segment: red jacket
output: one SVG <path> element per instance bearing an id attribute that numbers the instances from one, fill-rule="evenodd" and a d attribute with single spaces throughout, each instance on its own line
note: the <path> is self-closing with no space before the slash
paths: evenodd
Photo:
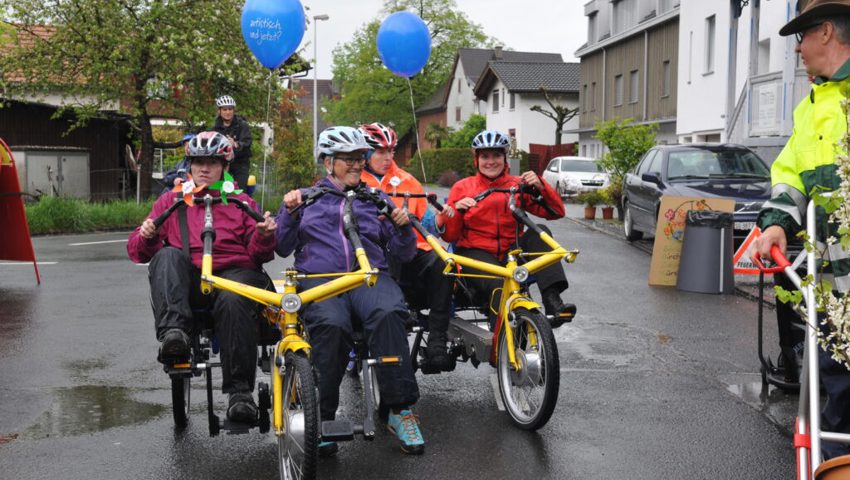
<path id="1" fill-rule="evenodd" d="M 447 219 L 443 239 L 460 247 L 474 248 L 487 251 L 501 260 L 515 243 L 516 221 L 509 209 L 507 193 L 492 193 L 474 207 L 464 213 L 459 212 L 453 218 Z M 478 173 L 476 175 L 462 179 L 452 187 L 449 195 L 448 204 L 454 208 L 457 201 L 467 197 L 472 197 L 489 188 L 509 188 L 522 182 L 519 176 L 503 175 L 492 180 Z M 543 194 L 544 200 L 559 214 L 554 217 L 528 197 L 525 204 L 527 211 L 536 216 L 548 219 L 564 218 L 565 210 L 560 197 L 554 189 L 546 182 L 541 180 L 544 187 Z"/>
<path id="2" fill-rule="evenodd" d="M 236 206 L 217 204 L 213 206 L 213 222 L 216 234 L 213 244 L 213 271 L 236 267 L 240 268 L 257 269 L 274 258 L 275 234 L 264 237 L 256 233 L 256 222 Z M 127 248 L 130 259 L 136 263 L 146 263 L 161 249 L 166 245 L 181 249 L 182 245 L 179 221 L 179 212 L 175 211 L 159 228 L 156 236 L 149 240 L 140 236 L 138 226 L 130 235 Z M 203 229 L 205 210 L 203 204 L 196 202 L 196 206 L 187 208 L 187 219 L 189 234 L 189 248 L 192 262 L 196 267 L 201 268 L 203 245 L 200 235 Z M 179 192 L 167 192 L 157 199 L 148 218 L 156 218 L 172 204 Z M 236 196 L 248 202 L 256 210 L 256 203 L 247 195 L 243 193 Z M 219 192 L 212 192 L 216 197 Z"/>
<path id="3" fill-rule="evenodd" d="M 369 171 L 364 169 L 360 179 L 370 187 L 377 188 L 389 193 L 410 193 L 419 194 L 424 192 L 423 188 L 420 182 L 409 173 L 398 167 L 394 160 L 384 176 L 379 181 L 377 177 Z M 414 214 L 421 222 L 428 208 L 426 199 L 422 198 L 409 198 L 408 203 L 408 211 Z M 433 250 L 432 248 L 416 230 L 416 241 L 417 249 L 427 251 Z M 403 206 L 404 198 L 400 197 L 390 197 L 399 209 Z M 392 185 L 394 177 L 398 182 L 395 187 Z"/>

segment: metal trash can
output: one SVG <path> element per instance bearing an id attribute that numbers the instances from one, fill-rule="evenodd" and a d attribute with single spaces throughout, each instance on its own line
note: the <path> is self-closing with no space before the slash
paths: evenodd
<path id="1" fill-rule="evenodd" d="M 701 293 L 732 293 L 734 289 L 733 258 L 733 232 L 734 218 L 732 213 L 710 210 L 696 211 L 692 210 L 687 213 L 676 287 L 680 290 Z"/>

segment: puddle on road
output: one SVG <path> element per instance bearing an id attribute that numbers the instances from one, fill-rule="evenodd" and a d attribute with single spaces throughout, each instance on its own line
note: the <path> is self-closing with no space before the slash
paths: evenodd
<path id="1" fill-rule="evenodd" d="M 766 415 L 779 425 L 785 425 L 788 418 L 793 418 L 796 413 L 798 396 L 790 392 L 785 392 L 772 386 L 763 386 L 760 380 L 751 382 L 735 383 L 727 383 L 726 389 L 747 404 Z"/>
<path id="2" fill-rule="evenodd" d="M 81 386 L 79 387 L 55 389 L 52 406 L 38 418 L 35 423 L 23 432 L 22 437 L 34 439 L 59 436 L 73 436 L 103 431 L 111 428 L 142 423 L 161 415 L 167 407 L 163 405 L 141 402 L 131 398 L 131 390 L 124 387 L 94 386 Z"/>

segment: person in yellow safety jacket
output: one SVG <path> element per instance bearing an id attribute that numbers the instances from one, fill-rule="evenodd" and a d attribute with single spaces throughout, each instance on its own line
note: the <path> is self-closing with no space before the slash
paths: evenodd
<path id="1" fill-rule="evenodd" d="M 800 54 L 808 74 L 814 79 L 810 94 L 803 99 L 794 111 L 794 132 L 771 168 L 772 198 L 763 205 L 757 222 L 763 233 L 755 242 L 754 251 L 764 258 L 771 259 L 770 248 L 775 245 L 785 252 L 789 236 L 793 238 L 803 227 L 807 205 L 814 192 L 836 190 L 840 184 L 835 157 L 841 152 L 840 141 L 847 131 L 847 116 L 841 101 L 850 93 L 850 0 L 811 0 L 799 15 L 780 29 L 780 36 L 797 35 L 796 52 Z M 850 371 L 833 360 L 827 351 L 818 348 L 821 384 L 829 399 L 822 410 L 823 430 L 850 433 Z M 835 225 L 828 224 L 824 209 L 817 207 L 817 244 L 831 270 L 829 280 L 837 292 L 846 293 L 850 288 L 850 256 L 837 245 L 826 246 L 822 241 L 835 233 Z M 849 447 L 832 442 L 823 442 L 822 450 L 826 459 L 850 453 Z"/>
<path id="2" fill-rule="evenodd" d="M 444 263 L 417 231 L 417 255 L 413 260 L 403 265 L 397 265 L 394 272 L 410 306 L 419 311 L 425 308 L 429 309 L 426 357 L 420 364 L 423 373 L 434 373 L 454 370 L 455 358 L 449 355 L 447 346 L 448 340 L 447 332 L 451 313 L 453 282 L 451 277 L 443 275 Z M 397 135 L 393 129 L 377 122 L 359 127 L 367 142 L 373 147 L 361 178 L 368 186 L 381 189 L 388 193 L 407 193 L 420 194 L 424 191 L 419 181 L 409 173 L 398 167 L 394 160 L 394 151 L 397 144 Z M 435 215 L 428 207 L 426 198 L 408 198 L 408 211 L 416 215 L 425 228 L 437 236 L 441 233 L 441 226 L 437 225 Z M 391 197 L 400 208 L 405 198 Z M 448 216 L 455 212 L 447 206 L 442 213 Z"/>

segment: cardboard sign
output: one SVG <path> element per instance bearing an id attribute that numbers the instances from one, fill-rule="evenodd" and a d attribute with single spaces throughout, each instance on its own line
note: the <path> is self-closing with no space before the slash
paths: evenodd
<path id="1" fill-rule="evenodd" d="M 751 257 L 749 252 L 749 248 L 754 240 L 759 237 L 761 233 L 760 229 L 757 226 L 753 228 L 737 251 L 735 253 L 733 259 L 733 274 L 754 275 L 759 275 L 759 270 L 756 265 L 752 262 Z"/>
<path id="2" fill-rule="evenodd" d="M 686 218 L 688 210 L 716 210 L 732 213 L 736 202 L 732 199 L 684 197 L 666 195 L 662 197 L 657 222 L 649 276 L 649 285 L 656 286 L 676 286 Z"/>

